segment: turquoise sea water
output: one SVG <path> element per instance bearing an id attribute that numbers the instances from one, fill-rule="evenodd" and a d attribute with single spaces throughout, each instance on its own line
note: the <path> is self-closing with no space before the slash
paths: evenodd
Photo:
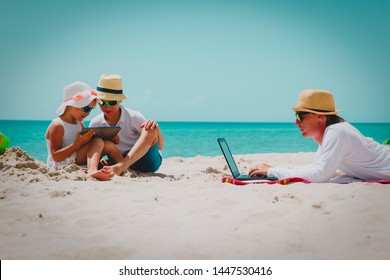
<path id="1" fill-rule="evenodd" d="M 317 144 L 311 139 L 303 138 L 298 128 L 292 123 L 234 123 L 212 122 L 159 122 L 161 128 L 165 139 L 165 147 L 162 153 L 165 158 L 174 156 L 185 157 L 192 157 L 197 155 L 212 156 L 217 156 L 222 155 L 216 140 L 219 137 L 225 137 L 229 144 L 233 154 L 271 153 L 298 152 L 314 152 L 317 148 Z M 0 131 L 11 139 L 10 146 L 18 146 L 40 161 L 46 161 L 47 154 L 45 138 L 45 132 L 51 121 L 20 121 L 0 120 Z M 384 140 L 390 138 L 390 123 L 356 123 L 354 124 L 365 136 L 373 138 L 380 143 Z"/>

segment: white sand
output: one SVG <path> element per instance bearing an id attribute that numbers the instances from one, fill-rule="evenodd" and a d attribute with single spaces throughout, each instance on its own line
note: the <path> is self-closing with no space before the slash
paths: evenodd
<path id="1" fill-rule="evenodd" d="M 223 157 L 170 158 L 165 160 L 159 172 L 153 175 L 128 174 L 114 177 L 110 182 L 101 182 L 87 178 L 83 169 L 73 166 L 54 172 L 49 172 L 43 163 L 34 160 L 19 148 L 12 148 L 0 157 L 0 259 L 324 259 L 390 259 L 390 185 L 368 183 L 336 184 L 311 184 L 297 183 L 284 186 L 278 185 L 250 185 L 242 187 L 221 183 L 221 176 L 228 173 Z M 247 170 L 252 164 L 265 162 L 275 165 L 297 165 L 311 162 L 312 153 L 293 154 L 261 154 L 237 156 L 240 170 Z"/>

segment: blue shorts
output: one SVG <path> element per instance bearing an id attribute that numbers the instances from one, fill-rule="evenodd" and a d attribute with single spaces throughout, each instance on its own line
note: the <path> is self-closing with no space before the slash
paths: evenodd
<path id="1" fill-rule="evenodd" d="M 141 172 L 154 172 L 158 170 L 162 163 L 162 157 L 158 149 L 158 143 L 155 144 L 155 145 L 151 147 L 145 155 L 132 165 L 129 167 L 133 170 Z M 127 152 L 122 155 L 126 156 L 128 152 Z"/>

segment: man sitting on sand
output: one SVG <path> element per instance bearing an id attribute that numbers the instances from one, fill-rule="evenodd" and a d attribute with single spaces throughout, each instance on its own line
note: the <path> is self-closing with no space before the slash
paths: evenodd
<path id="1" fill-rule="evenodd" d="M 116 164 L 108 167 L 119 176 L 130 167 L 133 170 L 144 172 L 155 172 L 160 166 L 162 162 L 162 157 L 159 151 L 164 147 L 164 139 L 157 123 L 152 120 L 146 120 L 142 114 L 136 111 L 125 108 L 121 103 L 127 97 L 122 90 L 122 80 L 120 75 L 114 74 L 102 74 L 98 84 L 97 91 L 98 96 L 101 101 L 100 108 L 103 113 L 95 117 L 90 123 L 90 127 L 95 126 L 120 126 L 121 128 L 118 134 L 119 141 L 114 139 L 117 147 L 124 157 L 123 159 Z"/>
<path id="2" fill-rule="evenodd" d="M 307 166 L 291 167 L 273 167 L 267 164 L 254 165 L 249 171 L 249 175 L 254 175 L 259 174 L 280 179 L 292 177 L 300 177 L 313 182 L 324 182 L 328 181 L 335 176 L 337 170 L 339 170 L 348 176 L 364 180 L 390 180 L 390 147 L 375 142 L 372 138 L 368 138 L 364 136 L 353 126 L 337 115 L 340 111 L 335 109 L 335 105 L 333 95 L 329 92 L 322 90 L 304 90 L 299 96 L 297 104 L 293 109 L 296 113 L 296 120 L 295 125 L 299 127 L 303 136 L 314 139 L 319 145 L 316 155 L 312 164 Z"/>

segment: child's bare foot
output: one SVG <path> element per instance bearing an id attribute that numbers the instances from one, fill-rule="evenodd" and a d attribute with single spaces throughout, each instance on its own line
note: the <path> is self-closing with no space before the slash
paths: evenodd
<path id="1" fill-rule="evenodd" d="M 111 166 L 106 166 L 104 167 L 109 169 L 117 175 L 121 175 L 125 172 L 126 168 L 125 170 L 125 164 L 120 162 L 116 164 Z"/>
<path id="2" fill-rule="evenodd" d="M 98 179 L 103 181 L 110 180 L 114 175 L 115 177 L 115 173 L 106 167 L 103 167 L 102 169 L 89 173 L 89 176 L 94 177 L 92 178 Z"/>

